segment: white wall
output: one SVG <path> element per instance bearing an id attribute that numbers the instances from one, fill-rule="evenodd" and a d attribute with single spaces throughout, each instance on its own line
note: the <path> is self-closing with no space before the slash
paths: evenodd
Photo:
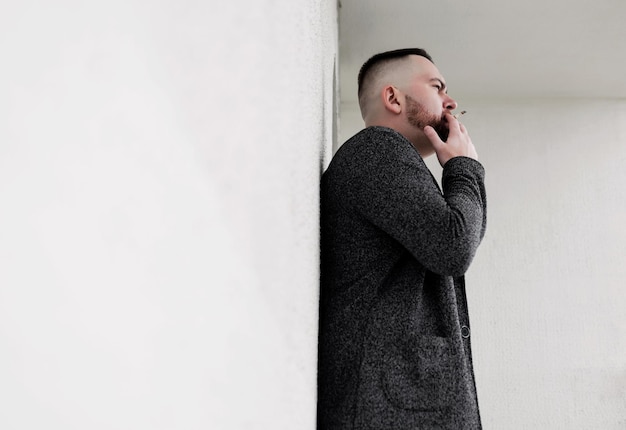
<path id="1" fill-rule="evenodd" d="M 315 419 L 318 270 L 318 187 L 320 173 L 329 156 L 333 132 L 334 59 L 337 51 L 336 4 L 333 0 L 231 2 L 118 0 L 104 2 L 42 1 L 4 3 L 0 21 L 0 250 L 0 422 L 1 429 L 314 429 Z"/>
<path id="2" fill-rule="evenodd" d="M 469 113 L 463 117 L 487 172 L 488 212 L 488 231 L 467 277 L 477 384 L 485 429 L 525 430 L 622 429 L 626 427 L 626 295 L 624 291 L 626 266 L 626 100 L 586 100 L 468 101 L 460 103 Z M 341 142 L 362 127 L 353 105 L 342 105 L 340 138 Z M 432 169 L 439 176 L 441 168 Z"/>

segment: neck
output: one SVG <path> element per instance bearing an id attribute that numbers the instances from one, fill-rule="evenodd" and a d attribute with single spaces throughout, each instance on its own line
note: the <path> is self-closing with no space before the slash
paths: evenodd
<path id="1" fill-rule="evenodd" d="M 387 127 L 396 131 L 402 135 L 411 142 L 422 158 L 426 158 L 435 153 L 431 143 L 422 131 L 413 126 L 398 121 L 373 120 L 365 122 L 366 127 L 377 126 Z"/>

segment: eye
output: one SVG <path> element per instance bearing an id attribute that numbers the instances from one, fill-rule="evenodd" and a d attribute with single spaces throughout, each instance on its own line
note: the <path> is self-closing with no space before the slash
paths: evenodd
<path id="1" fill-rule="evenodd" d="M 442 89 L 442 86 L 439 84 L 433 85 L 434 89 L 435 88 L 439 91 L 443 90 Z"/>

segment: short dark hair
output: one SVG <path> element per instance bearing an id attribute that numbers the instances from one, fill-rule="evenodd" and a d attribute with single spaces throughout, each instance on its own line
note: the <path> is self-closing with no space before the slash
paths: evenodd
<path id="1" fill-rule="evenodd" d="M 364 80 L 371 69 L 376 65 L 391 59 L 394 59 L 410 55 L 418 55 L 427 58 L 430 62 L 434 63 L 431 57 L 424 49 L 418 48 L 406 48 L 396 50 L 388 51 L 374 55 L 365 62 L 361 68 L 358 75 L 358 95 L 361 96 Z"/>

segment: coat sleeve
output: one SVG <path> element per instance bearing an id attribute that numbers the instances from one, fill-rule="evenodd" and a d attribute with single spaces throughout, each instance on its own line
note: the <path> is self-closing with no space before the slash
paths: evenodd
<path id="1" fill-rule="evenodd" d="M 402 151 L 390 151 L 361 172 L 353 202 L 358 212 L 370 222 L 400 243 L 428 270 L 440 275 L 460 276 L 466 272 L 484 235 L 486 226 L 486 196 L 484 184 L 484 167 L 477 161 L 467 157 L 456 157 L 449 160 L 442 171 L 442 193 L 429 170 L 416 152 L 411 148 L 412 154 Z"/>

